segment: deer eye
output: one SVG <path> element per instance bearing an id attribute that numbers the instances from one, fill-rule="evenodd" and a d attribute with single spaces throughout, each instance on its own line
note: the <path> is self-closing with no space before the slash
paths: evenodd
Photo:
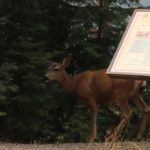
<path id="1" fill-rule="evenodd" d="M 55 69 L 54 67 L 54 71 L 58 71 L 60 69 L 56 67 Z"/>

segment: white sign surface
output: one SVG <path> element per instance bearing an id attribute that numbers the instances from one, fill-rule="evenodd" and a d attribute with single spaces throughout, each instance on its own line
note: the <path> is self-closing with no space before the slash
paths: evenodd
<path id="1" fill-rule="evenodd" d="M 119 77 L 125 76 L 137 78 L 141 78 L 148 77 L 150 78 L 150 9 L 139 9 L 135 10 L 130 20 L 126 30 L 124 34 L 116 52 L 109 67 L 107 71 L 108 74 L 114 76 L 121 76 Z"/>

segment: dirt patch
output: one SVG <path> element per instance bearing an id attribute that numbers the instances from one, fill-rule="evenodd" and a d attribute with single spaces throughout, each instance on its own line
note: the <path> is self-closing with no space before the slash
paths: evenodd
<path id="1" fill-rule="evenodd" d="M 81 143 L 63 144 L 18 144 L 4 143 L 0 143 L 0 150 L 150 150 L 150 142 L 120 142 L 116 143 L 89 143 L 91 144 L 85 143 Z"/>

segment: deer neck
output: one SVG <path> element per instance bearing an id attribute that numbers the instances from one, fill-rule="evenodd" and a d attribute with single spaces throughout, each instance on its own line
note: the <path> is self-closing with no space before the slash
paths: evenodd
<path id="1" fill-rule="evenodd" d="M 72 92 L 74 91 L 75 83 L 74 77 L 73 77 L 68 74 L 66 73 L 68 72 L 64 72 L 62 77 L 63 78 L 59 79 L 59 82 L 63 88 L 67 91 Z"/>

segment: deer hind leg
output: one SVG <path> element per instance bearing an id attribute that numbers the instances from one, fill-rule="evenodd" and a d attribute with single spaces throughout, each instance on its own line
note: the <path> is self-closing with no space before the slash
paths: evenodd
<path id="1" fill-rule="evenodd" d="M 118 125 L 106 139 L 106 141 L 111 141 L 115 142 L 113 141 L 118 141 L 119 137 L 120 139 L 121 134 L 123 131 L 123 130 L 129 121 L 132 116 L 132 113 L 130 109 L 128 104 L 128 100 L 123 100 L 125 101 L 120 100 L 122 101 L 118 101 L 118 106 L 120 107 L 122 115 L 121 118 L 121 120 Z"/>
<path id="2" fill-rule="evenodd" d="M 90 131 L 89 135 L 88 142 L 94 142 L 96 139 L 96 129 L 97 131 L 96 126 L 97 112 L 97 104 L 96 103 L 92 98 L 89 103 L 89 105 L 91 113 L 91 124 Z"/>
<path id="3" fill-rule="evenodd" d="M 150 109 L 146 103 L 144 102 L 143 98 L 139 92 L 136 92 L 132 98 L 133 99 L 131 99 L 140 110 L 142 114 L 142 118 L 139 128 L 138 133 L 136 138 L 137 140 L 141 140 L 144 133 L 144 131 L 149 121 L 150 117 Z"/>

